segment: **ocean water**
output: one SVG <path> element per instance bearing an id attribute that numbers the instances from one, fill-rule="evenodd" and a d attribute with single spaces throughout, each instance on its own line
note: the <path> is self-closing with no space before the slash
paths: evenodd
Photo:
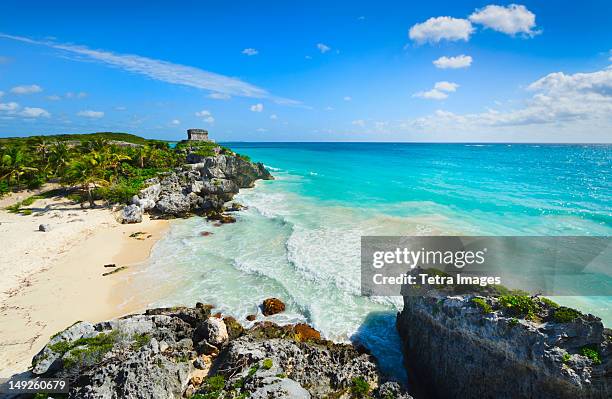
<path id="1" fill-rule="evenodd" d="M 265 297 L 280 297 L 287 303 L 287 311 L 269 318 L 279 323 L 309 322 L 328 338 L 339 341 L 357 341 L 370 348 L 380 361 L 383 371 L 399 379 L 405 379 L 394 320 L 402 302 L 397 298 L 364 298 L 359 295 L 360 239 L 362 235 L 566 235 L 609 236 L 612 232 L 612 146 L 598 145 L 434 144 L 330 143 L 226 143 L 235 151 L 262 162 L 271 170 L 276 180 L 258 182 L 254 189 L 242 190 L 234 199 L 249 208 L 237 214 L 237 223 L 216 227 L 200 218 L 174 221 L 168 235 L 157 243 L 147 266 L 135 282 L 141 290 L 152 292 L 163 283 L 164 294 L 154 300 L 154 305 L 193 304 L 197 301 L 215 304 L 220 310 L 245 322 L 246 315 L 258 313 L 258 306 Z M 602 317 L 607 325 L 612 325 L 612 299 L 608 297 L 555 297 L 562 304 L 576 306 Z M 205 230 L 213 235 L 201 236 Z"/>

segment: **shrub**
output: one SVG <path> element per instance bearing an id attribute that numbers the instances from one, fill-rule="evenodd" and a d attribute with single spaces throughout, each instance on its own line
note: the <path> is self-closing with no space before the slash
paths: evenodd
<path id="1" fill-rule="evenodd" d="M 582 316 L 582 313 L 574 309 L 569 308 L 565 307 L 560 307 L 554 311 L 553 316 L 553 321 L 560 323 L 569 323 Z"/>
<path id="2" fill-rule="evenodd" d="M 563 363 L 567 363 L 571 358 L 571 355 L 569 353 L 565 353 L 564 355 L 563 353 L 562 359 Z"/>
<path id="3" fill-rule="evenodd" d="M 150 342 L 151 338 L 151 336 L 147 334 L 134 334 L 133 339 L 134 339 L 133 348 L 137 350 L 145 346 Z"/>
<path id="4" fill-rule="evenodd" d="M 356 398 L 366 398 L 370 390 L 370 386 L 368 382 L 364 378 L 360 377 L 357 377 L 352 379 L 350 390 L 351 394 L 351 397 Z"/>
<path id="5" fill-rule="evenodd" d="M 519 323 L 518 319 L 514 318 L 510 319 L 512 320 L 509 320 L 508 324 L 510 327 L 514 327 L 519 324 Z"/>
<path id="6" fill-rule="evenodd" d="M 272 359 L 266 358 L 268 359 L 264 359 L 262 363 L 262 367 L 264 370 L 268 370 L 272 368 L 273 364 L 273 363 Z"/>
<path id="7" fill-rule="evenodd" d="M 129 203 L 134 195 L 139 193 L 143 183 L 138 179 L 128 180 L 123 179 L 118 182 L 108 187 L 100 187 L 96 189 L 94 194 L 96 198 L 99 198 L 105 200 L 110 203 Z"/>
<path id="8" fill-rule="evenodd" d="M 602 358 L 600 353 L 596 345 L 587 345 L 583 347 L 582 347 L 580 351 L 580 354 L 590 359 L 593 363 L 593 364 L 598 365 L 602 363 Z"/>
<path id="9" fill-rule="evenodd" d="M 256 364 L 250 368 L 248 374 L 249 377 L 252 377 L 258 370 L 260 365 Z"/>
<path id="10" fill-rule="evenodd" d="M 471 301 L 483 312 L 481 313 L 487 314 L 492 313 L 493 310 L 491 306 L 482 298 L 473 298 Z"/>
<path id="11" fill-rule="evenodd" d="M 560 307 L 557 303 L 553 301 L 548 298 L 544 297 L 540 297 L 539 300 L 541 302 L 547 306 L 548 307 L 554 309 L 556 309 Z"/>
<path id="12" fill-rule="evenodd" d="M 535 317 L 535 313 L 537 309 L 537 305 L 532 298 L 526 295 L 504 295 L 499 297 L 499 302 L 502 307 L 509 313 L 514 316 L 523 317 L 526 319 L 530 320 Z"/>
<path id="13" fill-rule="evenodd" d="M 224 376 L 220 375 L 216 375 L 214 376 L 208 377 L 205 382 L 205 386 L 207 390 L 214 391 L 219 391 L 224 389 L 225 385 L 225 380 Z"/>
<path id="14" fill-rule="evenodd" d="M 101 333 L 94 337 L 88 338 L 81 338 L 71 342 L 61 341 L 49 347 L 50 349 L 63 355 L 68 354 L 67 356 L 64 356 L 64 367 L 69 368 L 78 365 L 83 365 L 88 366 L 97 363 L 103 358 L 104 354 L 110 351 L 113 347 L 118 337 L 118 331 L 111 331 L 109 334 Z"/>

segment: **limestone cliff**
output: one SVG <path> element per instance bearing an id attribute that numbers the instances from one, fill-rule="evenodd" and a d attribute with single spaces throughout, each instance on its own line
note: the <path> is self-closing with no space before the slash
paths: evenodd
<path id="1" fill-rule="evenodd" d="M 445 296 L 435 292 L 422 296 L 404 296 L 404 310 L 398 314 L 397 325 L 402 341 L 407 369 L 413 380 L 429 397 L 450 398 L 612 398 L 612 332 L 602 326 L 601 320 L 591 315 L 584 315 L 571 309 L 560 307 L 549 300 L 522 296 L 484 297 L 462 296 Z"/>

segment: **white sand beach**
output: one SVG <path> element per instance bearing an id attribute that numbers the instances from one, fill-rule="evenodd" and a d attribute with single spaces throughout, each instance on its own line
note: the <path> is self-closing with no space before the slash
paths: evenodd
<path id="1" fill-rule="evenodd" d="M 123 225 L 116 221 L 112 211 L 107 208 L 84 209 L 65 198 L 40 199 L 29 207 L 34 212 L 30 215 L 12 214 L 3 208 L 36 193 L 29 192 L 7 196 L 0 201 L 0 240 L 2 247 L 0 260 L 0 376 L 5 377 L 24 370 L 29 366 L 32 356 L 38 352 L 53 334 L 79 320 L 99 321 L 140 310 L 127 299 L 134 296 L 126 287 L 130 270 L 147 259 L 153 245 L 163 235 L 169 224 L 163 220 L 150 220 L 147 215 L 141 224 Z M 101 275 L 122 266 L 128 269 L 106 276 Z M 39 224 L 48 224 L 51 231 L 43 232 L 38 230 Z M 129 236 L 138 232 L 143 232 L 136 237 Z M 115 268 L 103 265 L 116 264 Z"/>

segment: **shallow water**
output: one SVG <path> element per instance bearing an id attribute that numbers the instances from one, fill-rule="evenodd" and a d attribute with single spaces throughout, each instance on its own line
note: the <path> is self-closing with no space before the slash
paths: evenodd
<path id="1" fill-rule="evenodd" d="M 238 223 L 216 227 L 200 218 L 175 221 L 168 235 L 157 244 L 147 267 L 137 281 L 142 289 L 154 289 L 157 281 L 174 287 L 171 293 L 156 301 L 155 305 L 192 304 L 198 301 L 213 303 L 222 311 L 244 321 L 245 316 L 258 311 L 257 306 L 265 297 L 280 296 L 287 304 L 287 311 L 270 319 L 282 323 L 304 321 L 310 323 L 328 338 L 340 341 L 355 340 L 371 348 L 386 372 L 400 379 L 405 379 L 393 319 L 402 302 L 397 298 L 364 298 L 359 295 L 360 236 L 365 235 L 608 235 L 612 232 L 612 182 L 612 146 L 415 144 L 315 143 L 229 143 L 231 148 L 266 164 L 277 180 L 258 182 L 256 188 L 241 191 L 235 200 L 249 207 L 238 215 Z M 612 325 L 611 299 L 607 297 L 559 297 L 556 301 L 595 313 Z M 213 232 L 211 236 L 200 236 L 203 231 Z"/>

